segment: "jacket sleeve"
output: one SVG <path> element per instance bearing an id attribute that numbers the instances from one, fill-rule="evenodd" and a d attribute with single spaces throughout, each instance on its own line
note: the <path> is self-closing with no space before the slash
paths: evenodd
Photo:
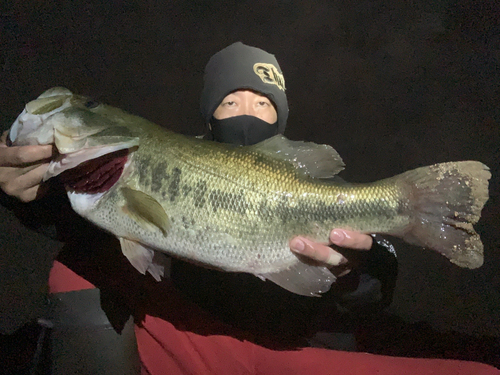
<path id="1" fill-rule="evenodd" d="M 54 197 L 48 197 L 39 201 L 24 204 L 0 191 L 0 218 L 1 223 L 0 244 L 0 333 L 5 334 L 12 333 L 25 324 L 41 316 L 45 310 L 48 287 L 48 277 L 54 259 L 62 247 L 62 243 L 56 240 L 56 210 L 61 207 Z"/>
<path id="2" fill-rule="evenodd" d="M 374 234 L 372 248 L 368 251 L 359 251 L 353 250 L 346 255 L 349 260 L 354 259 L 355 266 L 351 272 L 346 276 L 339 278 L 335 286 L 338 299 L 339 308 L 358 314 L 374 313 L 390 305 L 392 300 L 397 278 L 398 270 L 398 265 L 396 253 L 394 246 L 380 235 Z"/>

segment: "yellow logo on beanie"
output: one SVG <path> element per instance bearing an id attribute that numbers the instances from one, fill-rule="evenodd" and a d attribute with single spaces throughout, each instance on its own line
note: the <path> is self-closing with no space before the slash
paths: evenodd
<path id="1" fill-rule="evenodd" d="M 285 81 L 283 76 L 273 64 L 263 63 L 256 63 L 253 67 L 254 72 L 261 78 L 264 83 L 271 84 L 275 84 L 280 90 L 285 91 Z"/>

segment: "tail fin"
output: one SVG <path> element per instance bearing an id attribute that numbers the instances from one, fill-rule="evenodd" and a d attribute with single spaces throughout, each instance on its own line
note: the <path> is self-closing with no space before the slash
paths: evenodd
<path id="1" fill-rule="evenodd" d="M 408 209 L 411 222 L 401 237 L 406 241 L 413 244 L 430 248 L 438 251 L 460 267 L 477 268 L 483 264 L 483 245 L 473 226 L 479 220 L 482 208 L 488 199 L 488 181 L 491 176 L 488 166 L 476 161 L 464 161 L 438 164 L 409 171 L 396 177 L 404 186 L 404 190 L 409 193 Z"/>

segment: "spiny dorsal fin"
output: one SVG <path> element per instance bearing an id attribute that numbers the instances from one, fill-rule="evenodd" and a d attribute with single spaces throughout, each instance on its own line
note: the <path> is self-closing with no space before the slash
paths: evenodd
<path id="1" fill-rule="evenodd" d="M 125 199 L 125 204 L 123 207 L 124 212 L 134 219 L 137 223 L 145 229 L 150 230 L 155 227 L 161 230 L 163 234 L 166 234 L 170 226 L 170 221 L 168 216 L 161 205 L 151 196 L 140 191 L 126 187 L 122 187 L 121 191 Z"/>
<path id="2" fill-rule="evenodd" d="M 317 144 L 312 142 L 294 141 L 288 139 L 282 135 L 278 135 L 257 144 L 251 147 L 255 150 L 279 160 L 282 160 L 293 164 L 301 174 L 316 178 L 330 178 L 336 175 L 343 170 L 345 165 L 337 151 L 330 146 Z"/>

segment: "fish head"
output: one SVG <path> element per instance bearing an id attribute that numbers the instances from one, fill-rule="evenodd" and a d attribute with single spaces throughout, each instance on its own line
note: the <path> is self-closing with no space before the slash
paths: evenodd
<path id="1" fill-rule="evenodd" d="M 26 104 L 25 108 L 12 125 L 9 132 L 9 139 L 13 146 L 54 144 L 58 152 L 58 156 L 52 160 L 44 177 L 44 181 L 82 163 L 121 150 L 138 148 L 139 140 L 119 117 L 112 117 L 108 116 L 107 106 L 98 103 L 87 97 L 73 94 L 70 90 L 62 87 L 55 87 L 46 91 L 36 99 Z"/>

